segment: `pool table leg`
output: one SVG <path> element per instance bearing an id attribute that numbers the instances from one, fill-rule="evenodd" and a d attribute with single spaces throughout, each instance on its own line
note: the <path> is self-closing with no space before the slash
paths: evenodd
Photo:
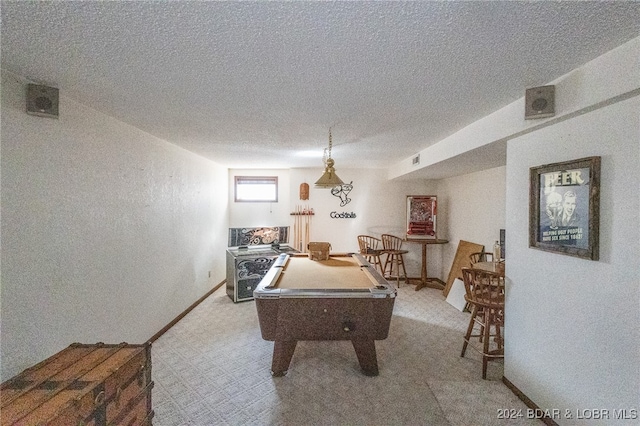
<path id="1" fill-rule="evenodd" d="M 376 376 L 379 374 L 374 340 L 352 339 L 352 343 L 356 353 L 361 369 L 366 376 Z"/>
<path id="2" fill-rule="evenodd" d="M 280 377 L 286 375 L 291 360 L 296 347 L 297 341 L 282 341 L 276 340 L 274 343 L 274 347 L 271 372 L 273 377 Z"/>

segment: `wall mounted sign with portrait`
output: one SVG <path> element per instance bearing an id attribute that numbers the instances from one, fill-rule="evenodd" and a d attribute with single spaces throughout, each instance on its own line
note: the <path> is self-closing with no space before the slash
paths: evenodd
<path id="1" fill-rule="evenodd" d="M 538 249 L 593 260 L 599 260 L 599 208 L 600 174 L 600 157 L 590 157 L 582 159 L 533 167 L 530 169 L 529 246 Z"/>

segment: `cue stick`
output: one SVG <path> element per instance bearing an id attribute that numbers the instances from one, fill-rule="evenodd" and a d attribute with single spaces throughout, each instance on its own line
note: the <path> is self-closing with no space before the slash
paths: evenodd
<path id="1" fill-rule="evenodd" d="M 294 211 L 294 231 L 293 242 L 294 248 L 297 248 L 297 206 L 296 204 Z"/>
<path id="2" fill-rule="evenodd" d="M 310 216 L 308 213 L 305 217 L 305 240 L 308 245 L 309 242 L 309 226 Z M 307 209 L 308 211 L 308 208 Z"/>
<path id="3" fill-rule="evenodd" d="M 303 252 L 302 241 L 301 242 L 302 235 L 302 231 L 301 227 L 302 219 L 300 215 L 301 213 L 301 208 L 299 204 L 297 207 L 297 212 L 298 212 L 297 216 L 298 222 L 298 233 L 296 243 L 298 246 L 298 250 L 302 252 Z"/>

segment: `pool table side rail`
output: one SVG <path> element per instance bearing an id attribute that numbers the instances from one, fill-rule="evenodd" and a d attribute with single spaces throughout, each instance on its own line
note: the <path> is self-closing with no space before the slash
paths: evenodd
<path id="1" fill-rule="evenodd" d="M 281 289 L 276 287 L 279 278 L 291 255 L 283 253 L 279 255 L 254 291 L 254 298 L 280 298 L 297 297 L 320 298 L 347 298 L 351 297 L 356 298 L 366 297 L 383 298 L 396 298 L 397 290 L 393 284 L 385 279 L 365 258 L 358 253 L 352 253 L 337 255 L 331 257 L 350 256 L 356 259 L 361 269 L 375 285 L 365 289 L 350 288 L 348 289 Z M 300 257 L 298 254 L 293 256 Z"/>

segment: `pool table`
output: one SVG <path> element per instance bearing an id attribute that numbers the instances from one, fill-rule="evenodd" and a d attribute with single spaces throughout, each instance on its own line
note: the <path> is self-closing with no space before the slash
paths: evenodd
<path id="1" fill-rule="evenodd" d="M 262 337 L 274 343 L 271 373 L 275 376 L 284 376 L 287 372 L 298 340 L 351 340 L 364 375 L 378 376 L 378 366 L 374 340 L 387 339 L 397 289 L 359 254 L 332 255 L 328 260 L 320 261 L 311 260 L 307 255 L 281 254 L 254 291 L 254 295 Z"/>

